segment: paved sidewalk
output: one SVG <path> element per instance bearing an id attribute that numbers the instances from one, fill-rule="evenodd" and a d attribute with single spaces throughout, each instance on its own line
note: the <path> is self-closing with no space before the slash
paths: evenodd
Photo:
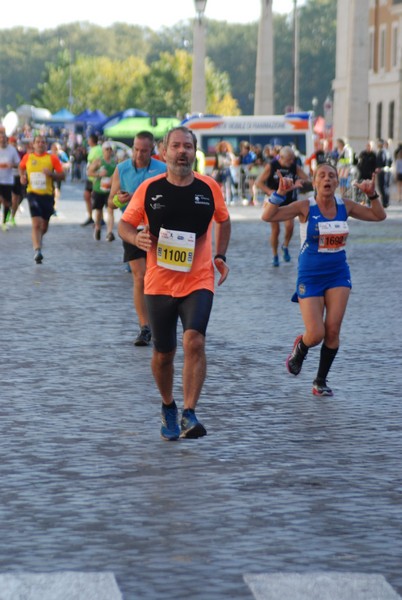
<path id="1" fill-rule="evenodd" d="M 78 226 L 85 219 L 81 185 L 64 184 L 58 218 L 52 221 L 46 238 L 43 265 L 34 264 L 26 202 L 16 228 L 0 235 L 2 321 L 1 325 L 0 460 L 0 573 L 80 571 L 113 573 L 125 600 L 251 600 L 254 596 L 242 576 L 256 574 L 362 573 L 382 576 L 402 596 L 402 376 L 400 355 L 402 270 L 402 205 L 390 206 L 388 220 L 378 224 L 351 221 L 348 252 L 354 286 L 342 332 L 342 345 L 330 375 L 334 398 L 317 399 L 310 393 L 320 351 L 313 349 L 297 379 L 286 373 L 285 359 L 302 324 L 297 305 L 290 302 L 295 283 L 298 242 L 297 226 L 291 248 L 292 261 L 273 270 L 267 242 L 269 226 L 261 222 L 258 207 L 232 207 L 233 233 L 227 261 L 231 269 L 228 281 L 217 291 L 207 336 L 208 376 L 197 411 L 208 430 L 208 437 L 168 444 L 159 439 L 160 403 L 150 371 L 151 348 L 135 348 L 132 343 L 138 328 L 133 312 L 131 275 L 123 271 L 121 243 L 94 242 L 91 229 Z M 182 355 L 178 349 L 176 373 L 179 378 Z M 181 407 L 179 381 L 175 395 Z"/>

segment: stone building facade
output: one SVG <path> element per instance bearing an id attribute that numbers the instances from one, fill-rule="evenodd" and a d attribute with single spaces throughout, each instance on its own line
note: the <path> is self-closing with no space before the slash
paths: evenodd
<path id="1" fill-rule="evenodd" d="M 369 22 L 369 134 L 371 139 L 382 138 L 392 140 L 395 145 L 402 141 L 402 0 L 370 0 Z"/>
<path id="2" fill-rule="evenodd" d="M 333 84 L 334 100 L 334 138 L 341 137 L 347 139 L 356 151 L 363 150 L 368 139 L 375 140 L 379 138 L 390 140 L 392 145 L 397 146 L 402 140 L 402 0 L 338 0 L 337 9 L 337 41 L 336 74 Z"/>

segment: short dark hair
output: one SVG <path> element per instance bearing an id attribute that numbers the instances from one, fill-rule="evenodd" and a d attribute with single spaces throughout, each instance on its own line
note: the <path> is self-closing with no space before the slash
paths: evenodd
<path id="1" fill-rule="evenodd" d="M 144 130 L 139 132 L 135 135 L 134 140 L 137 139 L 145 139 L 149 140 L 152 145 L 154 145 L 155 141 L 153 134 L 151 132 Z"/>
<path id="2" fill-rule="evenodd" d="M 96 145 L 98 142 L 98 137 L 95 133 L 91 133 L 89 136 L 89 139 L 92 139 L 92 142 L 93 140 Z"/>
<path id="3" fill-rule="evenodd" d="M 190 129 L 184 126 L 178 126 L 169 130 L 164 137 L 163 141 L 165 149 L 166 148 L 167 148 L 171 134 L 177 131 L 179 131 L 186 134 L 189 134 L 192 138 L 194 146 L 194 149 L 197 150 L 197 139 L 193 131 Z"/>

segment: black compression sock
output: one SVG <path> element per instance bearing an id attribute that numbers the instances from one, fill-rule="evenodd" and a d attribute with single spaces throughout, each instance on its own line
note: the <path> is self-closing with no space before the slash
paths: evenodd
<path id="1" fill-rule="evenodd" d="M 322 381 L 326 381 L 329 371 L 333 362 L 338 351 L 338 348 L 334 349 L 329 348 L 323 343 L 321 347 L 320 355 L 320 359 L 319 366 L 316 379 Z"/>

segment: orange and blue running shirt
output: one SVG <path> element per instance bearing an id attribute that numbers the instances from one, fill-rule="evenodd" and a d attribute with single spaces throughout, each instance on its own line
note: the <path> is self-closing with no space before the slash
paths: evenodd
<path id="1" fill-rule="evenodd" d="M 167 295 L 175 297 L 187 296 L 195 290 L 204 289 L 214 292 L 214 268 L 212 260 L 212 230 L 213 222 L 222 223 L 230 217 L 219 185 L 210 177 L 194 173 L 194 180 L 190 185 L 182 187 L 170 184 L 164 174 L 145 181 L 136 191 L 121 218 L 136 227 L 143 223 L 148 224 L 152 241 L 152 248 L 147 254 L 147 265 L 145 279 L 145 293 L 152 295 Z M 180 238 L 180 233 L 195 235 L 195 241 L 191 269 L 187 272 L 168 268 L 158 265 L 157 249 L 161 249 L 160 232 L 161 228 L 169 232 L 174 232 Z"/>
<path id="2" fill-rule="evenodd" d="M 46 153 L 39 155 L 35 153 L 27 153 L 22 157 L 20 164 L 20 168 L 26 170 L 28 178 L 27 192 L 34 193 L 40 195 L 53 195 L 53 180 L 50 176 L 46 176 L 42 170 L 46 168 L 52 171 L 59 173 L 63 172 L 63 168 L 61 163 L 57 156 Z"/>

